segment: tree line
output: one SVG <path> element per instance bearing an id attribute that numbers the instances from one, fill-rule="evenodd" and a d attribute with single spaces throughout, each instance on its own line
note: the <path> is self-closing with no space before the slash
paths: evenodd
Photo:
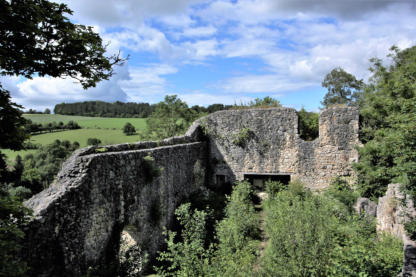
<path id="1" fill-rule="evenodd" d="M 100 101 L 84 101 L 86 102 L 64 103 L 55 105 L 54 110 L 55 114 L 84 116 L 101 117 L 139 118 L 148 118 L 156 109 L 159 104 L 140 103 L 128 102 L 126 103 L 117 101 L 113 103 L 111 103 Z M 213 104 L 206 107 L 196 105 L 189 108 L 191 111 L 198 113 L 210 113 L 226 109 L 230 109 L 233 105 Z"/>
<path id="2" fill-rule="evenodd" d="M 73 121 L 72 120 L 65 124 L 61 121 L 57 123 L 56 121 L 42 124 L 40 123 L 33 123 L 30 119 L 26 119 L 25 127 L 25 131 L 30 134 L 32 135 L 55 131 L 70 130 L 79 129 L 81 128 L 77 122 Z"/>

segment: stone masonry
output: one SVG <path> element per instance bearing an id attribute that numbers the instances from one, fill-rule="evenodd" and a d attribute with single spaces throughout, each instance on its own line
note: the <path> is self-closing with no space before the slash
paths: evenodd
<path id="1" fill-rule="evenodd" d="M 163 242 L 163 227 L 170 228 L 174 211 L 187 197 L 204 185 L 206 163 L 205 142 L 194 142 L 191 136 L 166 140 L 155 144 L 149 143 L 125 144 L 103 148 L 91 147 L 77 151 L 67 160 L 57 178 L 55 184 L 28 200 L 25 205 L 33 210 L 34 218 L 28 227 L 25 251 L 30 261 L 30 276 L 83 276 L 89 267 L 96 268 L 106 267 L 116 260 L 122 230 L 127 226 L 134 226 L 137 231 L 137 241 L 142 251 L 150 257 L 154 256 Z M 160 177 L 147 176 L 150 165 L 160 169 Z M 144 157 L 153 157 L 154 163 L 150 163 Z M 175 142 L 181 142 L 180 144 L 168 145 Z"/>
<path id="2" fill-rule="evenodd" d="M 260 174 L 281 174 L 290 175 L 292 179 L 298 179 L 312 189 L 322 189 L 336 176 L 355 177 L 351 164 L 359 159 L 355 146 L 359 144 L 358 133 L 359 116 L 357 109 L 348 107 L 343 108 L 330 108 L 321 112 L 319 119 L 319 137 L 313 141 L 305 141 L 300 138 L 298 132 L 298 116 L 296 110 L 289 108 L 280 108 L 222 111 L 207 116 L 196 123 L 202 125 L 209 139 L 210 164 L 214 167 L 211 178 L 215 181 L 215 175 L 226 176 L 227 181 L 243 180 L 245 174 L 255 173 Z M 243 144 L 238 145 L 238 141 L 244 133 L 248 134 Z"/>
<path id="3" fill-rule="evenodd" d="M 295 109 L 279 108 L 221 111 L 207 116 L 195 122 L 184 136 L 171 138 L 161 141 L 85 148 L 77 151 L 65 162 L 53 185 L 25 202 L 26 206 L 33 210 L 33 219 L 27 229 L 25 251 L 30 261 L 31 276 L 83 276 L 89 267 L 100 267 L 108 265 L 115 261 L 119 248 L 121 234 L 124 228 L 131 225 L 136 231 L 135 239 L 143 252 L 151 257 L 156 254 L 163 242 L 162 228 L 171 226 L 175 208 L 204 186 L 216 182 L 217 175 L 221 175 L 228 181 L 242 180 L 247 173 L 289 174 L 292 179 L 299 179 L 312 189 L 321 189 L 328 185 L 332 178 L 340 175 L 349 178 L 355 178 L 350 164 L 359 158 L 354 146 L 358 144 L 358 112 L 354 107 L 328 108 L 320 113 L 319 139 L 309 142 L 301 140 L 298 133 L 298 117 Z M 155 167 L 161 173 L 157 176 L 149 176 Z"/>

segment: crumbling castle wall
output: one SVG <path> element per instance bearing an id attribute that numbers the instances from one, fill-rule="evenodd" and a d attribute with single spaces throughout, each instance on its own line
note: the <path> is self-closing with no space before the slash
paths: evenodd
<path id="1" fill-rule="evenodd" d="M 107 267 L 116 260 L 121 230 L 127 226 L 133 226 L 136 231 L 137 241 L 144 255 L 154 256 L 163 242 L 163 227 L 169 228 L 176 207 L 205 183 L 206 161 L 206 147 L 204 142 L 195 141 L 195 130 L 185 137 L 172 138 L 158 143 L 150 143 L 126 144 L 104 148 L 90 147 L 76 152 L 66 162 L 58 176 L 55 184 L 28 200 L 25 205 L 34 210 L 34 218 L 28 227 L 25 251 L 29 258 L 32 276 L 82 276 L 90 266 L 94 268 Z M 160 170 L 160 177 L 153 172 L 158 169 Z"/>
<path id="2" fill-rule="evenodd" d="M 298 117 L 295 109 L 279 108 L 221 111 L 207 116 L 195 122 L 184 136 L 171 138 L 157 142 L 146 142 L 86 148 L 76 151 L 65 163 L 53 185 L 25 202 L 26 206 L 32 209 L 34 216 L 27 229 L 25 250 L 30 262 L 31 276 L 82 276 L 90 266 L 94 268 L 105 267 L 116 261 L 122 231 L 127 227 L 134 230 L 134 239 L 143 253 L 153 257 L 163 242 L 162 230 L 170 227 L 176 207 L 203 186 L 222 181 L 242 180 L 247 173 L 285 174 L 302 181 L 311 188 L 320 189 L 328 185 L 332 178 L 340 175 L 354 178 L 351 163 L 359 158 L 354 146 L 358 144 L 358 111 L 354 108 L 329 108 L 320 113 L 319 138 L 310 142 L 301 140 L 298 133 Z M 160 176 L 155 175 L 156 169 L 160 169 Z"/>
<path id="3" fill-rule="evenodd" d="M 209 138 L 210 156 L 210 164 L 214 167 L 211 178 L 215 180 L 218 175 L 225 176 L 226 180 L 231 182 L 244 179 L 244 175 L 252 173 L 261 174 L 275 174 L 290 175 L 292 179 L 298 179 L 313 189 L 321 189 L 328 185 L 332 178 L 338 176 L 355 177 L 350 163 L 358 161 L 358 154 L 354 146 L 359 145 L 358 134 L 359 115 L 357 108 L 347 107 L 328 108 L 321 112 L 319 118 L 319 138 L 313 141 L 304 141 L 299 137 L 298 126 L 298 116 L 296 110 L 289 108 L 279 108 L 221 111 L 207 116 L 199 121 Z"/>

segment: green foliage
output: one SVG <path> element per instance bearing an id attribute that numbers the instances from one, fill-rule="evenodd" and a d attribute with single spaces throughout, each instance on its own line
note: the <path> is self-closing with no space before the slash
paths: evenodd
<path id="1" fill-rule="evenodd" d="M 21 186 L 13 187 L 12 185 L 8 190 L 11 197 L 12 198 L 16 199 L 16 200 L 21 202 L 26 199 L 30 198 L 32 195 L 32 191 L 28 188 Z"/>
<path id="2" fill-rule="evenodd" d="M 97 145 L 101 144 L 101 140 L 97 138 L 88 138 L 87 143 L 87 145 L 97 146 Z"/>
<path id="3" fill-rule="evenodd" d="M 288 188 L 288 186 L 278 181 L 271 181 L 269 180 L 265 182 L 266 190 L 266 191 L 269 196 L 269 197 L 273 197 L 277 195 L 279 192 L 284 190 Z"/>
<path id="4" fill-rule="evenodd" d="M 11 102 L 10 93 L 6 90 L 0 85 L 0 148 L 9 148 L 14 150 L 18 150 L 22 149 L 24 140 L 26 140 L 29 136 L 25 133 L 24 128 L 26 121 L 22 116 L 21 106 L 15 103 Z"/>
<path id="5" fill-rule="evenodd" d="M 260 221 L 255 209 L 252 201 L 253 195 L 253 191 L 249 182 L 238 182 L 234 187 L 231 195 L 228 199 L 228 203 L 225 209 L 225 218 L 218 224 L 217 229 L 218 244 L 213 266 L 216 271 L 216 276 L 250 276 L 256 259 L 257 241 L 260 237 Z"/>
<path id="6" fill-rule="evenodd" d="M 212 214 L 211 210 L 203 211 L 196 210 L 192 211 L 189 204 L 181 205 L 176 212 L 179 221 L 183 228 L 180 241 L 175 241 L 176 233 L 172 232 L 168 232 L 168 250 L 160 255 L 159 260 L 168 264 L 156 269 L 159 275 L 164 276 L 251 276 L 256 257 L 257 241 L 255 241 L 259 236 L 259 220 L 251 200 L 253 193 L 249 182 L 241 182 L 236 185 L 228 201 L 225 211 L 225 218 L 219 222 L 216 228 L 217 238 L 217 243 L 208 240 L 209 238 L 207 231 L 210 228 L 206 225 L 211 219 Z"/>
<path id="7" fill-rule="evenodd" d="M 109 150 L 105 147 L 100 147 L 102 148 L 96 148 L 95 151 L 97 153 L 104 153 L 108 151 Z"/>
<path id="8" fill-rule="evenodd" d="M 353 213 L 353 207 L 356 202 L 356 201 L 359 196 L 358 192 L 356 192 L 346 180 L 339 177 L 336 177 L 330 184 L 328 188 L 326 189 L 325 194 L 330 197 L 339 201 L 345 205 L 351 213 L 352 211 Z"/>
<path id="9" fill-rule="evenodd" d="M 156 267 L 155 269 L 160 276 L 182 276 L 186 277 L 195 276 L 208 276 L 209 267 L 211 256 L 211 249 L 206 250 L 204 246 L 205 245 L 206 231 L 206 221 L 209 216 L 208 212 L 196 210 L 192 211 L 189 203 L 180 206 L 175 212 L 178 220 L 183 227 L 181 234 L 181 242 L 175 242 L 176 232 L 167 231 L 167 251 L 161 253 L 157 260 L 167 263 L 169 266 L 161 267 Z"/>
<path id="10" fill-rule="evenodd" d="M 80 144 L 72 144 L 68 141 L 61 141 L 57 140 L 53 143 L 39 148 L 33 155 L 31 154 L 24 157 L 24 168 L 21 181 L 22 185 L 30 189 L 33 194 L 40 192 L 43 189 L 48 187 L 51 183 L 60 169 L 62 164 L 79 145 Z"/>
<path id="11" fill-rule="evenodd" d="M 411 219 L 413 220 L 409 220 L 409 221 L 404 223 L 404 228 L 407 234 L 412 240 L 416 240 L 416 218 Z"/>
<path id="12" fill-rule="evenodd" d="M 267 108 L 278 107 L 282 107 L 282 106 L 279 101 L 271 97 L 267 96 L 262 99 L 260 98 L 255 98 L 253 102 L 253 100 L 247 103 L 243 103 L 243 102 L 238 105 L 239 104 L 233 104 L 235 105 L 230 108 L 232 109 L 240 109 L 259 108 Z"/>
<path id="13" fill-rule="evenodd" d="M 125 103 L 117 101 L 113 103 L 109 103 L 101 101 L 84 101 L 86 102 L 67 103 L 63 103 L 55 105 L 54 112 L 55 114 L 66 115 L 90 116 L 95 117 L 113 117 L 136 118 L 146 118 L 154 111 L 155 105 L 151 105 L 147 103 Z"/>
<path id="14" fill-rule="evenodd" d="M 360 97 L 364 84 L 362 80 L 357 80 L 354 76 L 339 67 L 334 69 L 329 73 L 325 77 L 324 81 L 322 82 L 322 86 L 328 89 L 328 91 L 324 97 L 324 99 L 321 103 L 324 107 L 328 107 L 332 105 L 339 104 L 354 105 Z"/>
<path id="15" fill-rule="evenodd" d="M 317 113 L 311 112 L 307 112 L 302 106 L 302 108 L 298 113 L 298 127 L 300 138 L 307 141 L 311 141 L 315 139 L 319 136 L 319 114 Z"/>
<path id="16" fill-rule="evenodd" d="M 102 41 L 98 34 L 94 32 L 92 27 L 71 23 L 67 16 L 73 13 L 65 4 L 59 4 L 43 0 L 29 0 L 27 1 L 0 1 L 0 18 L 8 24 L 0 24 L 0 41 L 2 41 L 0 65 L 2 75 L 19 75 L 29 78 L 36 73 L 40 76 L 64 77 L 68 76 L 78 80 L 84 88 L 93 87 L 101 80 L 106 80 L 113 75 L 112 65 L 124 62 L 117 54 L 108 58 L 104 55 L 106 47 L 102 45 Z"/>
<path id="17" fill-rule="evenodd" d="M 264 99 L 258 98 L 254 99 L 254 101 L 250 101 L 249 104 L 250 107 L 282 107 L 282 106 L 279 101 L 271 97 L 267 96 L 263 98 Z"/>
<path id="18" fill-rule="evenodd" d="M 403 255 L 401 241 L 391 236 L 383 235 L 377 236 L 374 219 L 369 217 L 359 217 L 349 210 L 353 192 L 342 180 L 336 180 L 325 194 L 313 194 L 305 190 L 302 192 L 299 183 L 289 186 L 288 190 L 281 191 L 264 203 L 266 214 L 266 230 L 270 240 L 261 263 L 261 276 L 392 276 L 396 276 L 401 270 Z"/>
<path id="19" fill-rule="evenodd" d="M 77 122 L 71 120 L 66 124 L 65 124 L 61 121 L 57 124 L 55 121 L 42 124 L 37 123 L 33 123 L 30 119 L 27 119 L 26 122 L 25 126 L 25 130 L 26 132 L 31 134 L 32 135 L 55 131 L 69 130 L 80 129 L 81 127 L 79 126 Z"/>
<path id="20" fill-rule="evenodd" d="M 355 167 L 358 177 L 358 189 L 364 197 L 379 197 L 383 195 L 389 183 L 394 182 L 402 183 L 409 194 L 416 196 L 416 107 L 416 46 L 401 51 L 393 47 L 391 56 L 392 62 L 389 67 L 384 67 L 380 59 L 372 59 L 373 65 L 371 69 L 373 74 L 360 102 L 360 113 L 361 119 L 360 138 L 365 143 L 364 147 L 359 148 L 360 160 Z"/>
<path id="21" fill-rule="evenodd" d="M 336 245 L 336 230 L 338 221 L 333 212 L 330 204 L 326 199 L 321 196 L 314 196 L 305 192 L 300 194 L 297 185 L 295 190 L 282 191 L 265 203 L 266 217 L 266 231 L 270 238 L 269 244 L 266 250 L 261 270 L 264 276 L 327 276 L 327 266 L 330 264 L 332 256 L 332 250 Z M 308 195 L 305 197 L 300 197 L 303 195 Z"/>
<path id="22" fill-rule="evenodd" d="M 369 225 L 365 218 L 360 219 L 355 218 L 349 220 L 344 224 L 339 236 L 340 242 L 333 251 L 334 252 L 333 265 L 330 267 L 328 276 L 355 276 L 359 277 L 364 276 L 397 276 L 401 271 L 403 260 L 403 249 L 402 242 L 391 235 L 381 234 L 376 238 L 375 227 L 374 221 L 370 226 L 372 226 L 372 232 L 362 233 L 363 225 Z"/>
<path id="23" fill-rule="evenodd" d="M 157 103 L 155 110 L 150 117 L 147 118 L 147 124 L 148 128 L 146 136 L 153 139 L 160 139 L 177 135 L 184 133 L 192 122 L 199 116 L 195 111 L 188 108 L 187 104 L 177 97 L 177 95 L 166 95 L 164 101 Z"/>
<path id="24" fill-rule="evenodd" d="M 128 122 L 124 125 L 123 129 L 123 133 L 128 136 L 133 135 L 136 133 L 135 127 L 129 122 Z"/>
<path id="25" fill-rule="evenodd" d="M 157 167 L 155 163 L 155 159 L 152 156 L 148 155 L 143 158 L 142 168 L 143 168 L 144 181 L 149 184 L 153 182 L 155 178 L 159 177 L 161 173 L 161 168 Z"/>
<path id="26" fill-rule="evenodd" d="M 177 213 L 179 221 L 184 228 L 180 241 L 177 241 L 176 233 L 168 232 L 168 251 L 162 253 L 160 259 L 167 264 L 157 269 L 160 276 L 312 276 L 396 276 L 401 270 L 403 255 L 401 242 L 396 238 L 382 234 L 377 236 L 374 219 L 369 217 L 359 217 L 349 209 L 355 194 L 347 184 L 340 179 L 336 179 L 325 194 L 313 194 L 298 181 L 293 182 L 285 189 L 277 182 L 269 182 L 270 197 L 262 204 L 265 211 L 265 231 L 269 240 L 263 256 L 258 257 L 258 240 L 260 236 L 260 220 L 251 200 L 253 192 L 249 182 L 240 182 L 235 186 L 226 206 L 224 219 L 218 223 L 216 228 L 217 242 L 207 241 L 207 220 L 211 213 L 190 209 L 190 205 L 181 206 Z"/>
<path id="27" fill-rule="evenodd" d="M 9 194 L 5 185 L 0 185 L 0 262 L 0 276 L 9 277 L 26 276 L 26 272 L 28 268 L 25 261 L 21 259 L 22 243 L 24 236 L 23 227 L 27 224 L 30 214 L 29 210 L 22 206 L 21 200 Z"/>
<path id="28" fill-rule="evenodd" d="M 244 148 L 250 139 L 252 139 L 255 135 L 253 131 L 251 129 L 247 128 L 242 128 L 238 133 L 234 135 L 232 143 L 237 146 Z"/>

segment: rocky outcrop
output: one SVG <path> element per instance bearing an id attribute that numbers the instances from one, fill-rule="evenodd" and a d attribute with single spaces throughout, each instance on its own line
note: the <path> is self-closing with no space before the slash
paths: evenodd
<path id="1" fill-rule="evenodd" d="M 360 198 L 362 197 L 358 198 L 354 208 L 358 215 L 359 214 L 363 214 L 367 216 L 371 216 L 376 217 L 377 213 L 377 203 L 374 202 L 367 198 Z"/>
<path id="2" fill-rule="evenodd" d="M 411 240 L 407 235 L 404 229 L 404 223 L 411 219 L 416 217 L 416 213 L 412 199 L 408 196 L 403 194 L 400 190 L 400 184 L 390 184 L 386 192 L 385 196 L 379 198 L 379 202 L 377 208 L 377 230 L 390 233 L 403 240 L 404 250 L 404 261 L 402 273 L 402 276 L 406 277 L 411 276 L 416 276 L 416 242 Z"/>

